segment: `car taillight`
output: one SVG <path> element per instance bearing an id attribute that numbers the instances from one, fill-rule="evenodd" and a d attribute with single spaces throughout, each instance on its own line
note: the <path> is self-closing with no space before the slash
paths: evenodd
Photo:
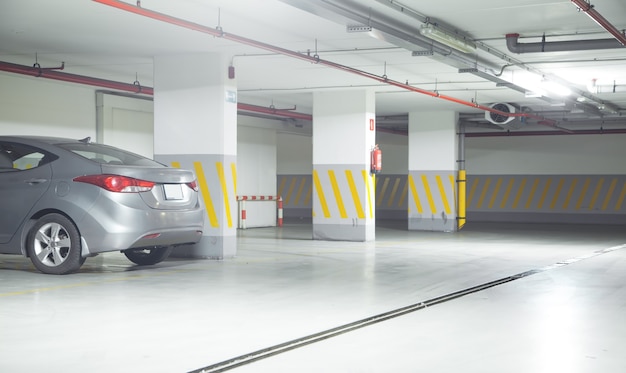
<path id="1" fill-rule="evenodd" d="M 198 187 L 197 182 L 196 180 L 193 181 L 185 184 L 188 186 L 188 187 L 197 192 L 198 191 Z"/>
<path id="2" fill-rule="evenodd" d="M 129 193 L 134 193 L 150 191 L 156 183 L 118 175 L 101 174 L 103 175 L 87 175 L 74 178 L 73 181 L 87 183 L 95 185 L 112 192 Z"/>

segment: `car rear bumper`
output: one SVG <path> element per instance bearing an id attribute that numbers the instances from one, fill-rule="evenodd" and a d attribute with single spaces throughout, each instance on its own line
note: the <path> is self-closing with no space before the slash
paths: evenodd
<path id="1" fill-rule="evenodd" d="M 105 252 L 119 251 L 131 248 L 178 245 L 198 242 L 201 238 L 204 225 L 204 211 L 198 203 L 193 209 L 179 210 L 166 210 L 146 209 L 145 206 L 139 209 L 129 206 L 123 206 L 116 202 L 112 209 L 102 208 L 102 201 L 99 202 L 97 210 L 90 210 L 76 223 L 85 244 L 83 251 L 84 256 Z"/>

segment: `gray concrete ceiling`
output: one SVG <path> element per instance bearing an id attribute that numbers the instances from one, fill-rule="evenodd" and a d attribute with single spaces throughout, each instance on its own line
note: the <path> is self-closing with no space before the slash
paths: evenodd
<path id="1" fill-rule="evenodd" d="M 610 39 L 611 35 L 571 1 L 517 0 L 510 1 L 488 0 L 465 1 L 445 0 L 430 2 L 415 0 L 204 0 L 141 0 L 141 7 L 212 28 L 220 27 L 225 32 L 301 53 L 317 54 L 322 59 L 425 90 L 484 105 L 499 102 L 512 103 L 517 109 L 555 120 L 562 127 L 571 129 L 626 128 L 623 116 L 626 112 L 626 48 L 516 54 L 507 49 L 505 35 L 518 32 L 520 43 L 550 42 Z M 208 52 L 219 52 L 231 58 L 236 69 L 240 102 L 278 108 L 296 108 L 297 112 L 312 113 L 312 91 L 365 88 L 375 91 L 377 116 L 389 118 L 388 123 L 401 123 L 406 113 L 418 110 L 458 110 L 466 122 L 482 127 L 495 127 L 485 120 L 483 111 L 314 63 L 293 58 L 127 12 L 90 0 L 22 0 L 0 2 L 0 61 L 32 66 L 36 61 L 43 67 L 53 67 L 65 63 L 65 72 L 131 83 L 137 80 L 144 86 L 153 85 L 152 58 L 157 55 Z M 462 53 L 424 39 L 418 31 L 425 21 L 437 24 L 441 28 L 463 35 L 479 47 L 470 53 Z M 529 97 L 519 88 L 542 75 L 569 86 L 575 92 L 567 97 Z M 622 0 L 595 0 L 591 5 L 620 31 L 626 28 L 626 3 Z M 372 32 L 347 32 L 347 26 L 372 26 Z M 520 131 L 547 127 L 530 119 Z M 595 79 L 602 89 L 597 93 L 589 92 L 588 86 Z M 618 93 L 608 89 L 615 85 Z"/>

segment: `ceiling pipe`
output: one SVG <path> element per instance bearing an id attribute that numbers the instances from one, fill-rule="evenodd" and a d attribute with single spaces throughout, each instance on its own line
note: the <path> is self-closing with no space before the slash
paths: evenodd
<path id="1" fill-rule="evenodd" d="M 568 41 L 546 42 L 545 41 L 532 43 L 519 43 L 518 40 L 520 35 L 517 33 L 511 33 L 506 35 L 506 44 L 509 51 L 518 54 L 526 53 L 549 52 L 576 51 L 589 50 L 610 49 L 623 48 L 624 46 L 618 41 L 614 39 L 577 40 L 573 41 Z"/>
<path id="2" fill-rule="evenodd" d="M 500 68 L 500 73 L 494 72 L 487 69 L 482 70 L 474 68 L 475 63 L 471 63 L 469 68 L 461 69 L 458 72 L 467 72 L 493 82 L 498 86 L 504 86 L 510 89 L 525 93 L 526 89 L 522 87 L 503 80 L 499 78 L 502 74 L 505 68 L 509 66 L 515 66 L 543 77 L 545 73 L 535 68 L 530 67 L 525 63 L 495 49 L 489 45 L 477 40 L 473 40 L 477 47 L 487 53 L 507 62 L 507 64 Z M 397 0 L 376 0 L 376 1 L 416 20 L 422 23 L 432 22 L 432 18 L 426 16 L 413 9 Z M 589 93 L 570 85 L 570 83 L 557 77 L 551 77 L 551 80 L 555 80 L 561 84 L 569 87 L 576 95 L 584 97 L 586 100 L 598 103 L 602 107 L 612 112 L 619 113 L 620 109 L 615 105 L 593 96 Z M 573 98 L 564 98 L 564 101 L 593 115 L 603 115 L 598 112 L 598 107 L 587 103 L 582 104 Z M 537 99 L 552 103 L 554 100 L 546 96 L 542 96 Z M 368 18 L 361 22 L 369 22 Z M 384 32 L 391 32 L 394 30 L 388 30 Z M 401 39 L 409 41 L 406 37 Z"/>
<path id="3" fill-rule="evenodd" d="M 584 12 L 603 28 L 617 39 L 622 46 L 626 46 L 626 36 L 623 31 L 618 30 L 618 29 L 602 16 L 599 12 L 595 10 L 594 6 L 584 0 L 571 0 L 578 8 Z"/>
<path id="4" fill-rule="evenodd" d="M 611 84 L 602 85 L 598 84 L 596 79 L 592 79 L 588 86 L 588 90 L 594 94 L 603 93 L 619 93 L 626 92 L 626 85 L 619 85 L 615 83 Z"/>
<path id="5" fill-rule="evenodd" d="M 58 71 L 51 69 L 44 69 L 5 62 L 0 62 L 0 71 L 4 71 L 19 74 L 56 80 L 61 81 L 100 87 L 141 94 L 153 95 L 153 88 L 141 86 L 138 82 L 132 84 L 78 75 Z"/>
<path id="6" fill-rule="evenodd" d="M 61 81 L 114 89 L 138 94 L 136 85 L 67 73 L 56 72 L 50 75 L 51 71 L 46 70 L 44 74 L 39 75 L 37 68 L 0 61 L 0 71 L 45 78 Z M 246 112 L 252 112 L 309 121 L 312 121 L 312 115 L 281 109 L 277 109 L 242 103 L 237 103 L 238 110 Z M 513 136 L 554 135 L 563 134 L 563 131 L 537 131 L 505 132 L 499 131 L 499 132 L 465 133 L 469 137 L 490 137 Z M 567 133 L 572 134 L 622 134 L 626 133 L 626 129 L 622 130 L 568 130 Z M 390 129 L 379 127 L 376 131 L 395 134 L 408 135 L 406 131 Z M 155 90 L 151 87 L 141 86 L 141 93 L 147 95 L 153 95 Z M 382 116 L 380 120 L 385 120 Z"/>
<path id="7" fill-rule="evenodd" d="M 154 89 L 150 87 L 96 78 L 92 77 L 53 71 L 50 69 L 40 69 L 37 67 L 33 67 L 0 61 L 0 71 L 50 79 L 67 82 L 112 89 L 137 94 L 154 95 Z M 265 107 L 242 103 L 237 103 L 237 110 L 258 113 L 288 118 L 312 121 L 312 115 L 297 112 L 290 110 L 271 108 L 273 107 Z"/>
<path id="8" fill-rule="evenodd" d="M 379 82 L 414 92 L 445 100 L 473 108 L 505 116 L 524 117 L 537 120 L 544 124 L 565 131 L 569 130 L 557 126 L 555 121 L 528 113 L 508 113 L 493 109 L 487 106 L 434 92 L 429 91 L 396 81 L 389 79 L 385 76 L 380 76 L 347 66 L 321 59 L 316 55 L 312 56 L 308 54 L 304 54 L 237 35 L 224 32 L 221 28 L 217 29 L 209 27 L 154 11 L 146 9 L 117 0 L 92 0 L 98 3 L 167 23 L 204 33 L 217 37 L 291 57 L 312 63 L 322 65 L 375 80 Z"/>
<path id="9" fill-rule="evenodd" d="M 626 134 L 626 129 L 596 129 L 592 130 L 574 130 L 567 133 L 564 133 L 560 131 L 510 131 L 502 132 L 504 131 L 496 132 L 465 132 L 465 137 L 508 137 L 531 136 L 567 135 L 601 135 L 622 134 Z"/>
<path id="10" fill-rule="evenodd" d="M 237 103 L 238 110 L 278 116 L 309 121 L 312 121 L 313 119 L 312 115 L 297 112 L 291 111 L 293 110 L 278 109 L 271 107 L 266 107 L 248 104 L 242 103 Z"/>

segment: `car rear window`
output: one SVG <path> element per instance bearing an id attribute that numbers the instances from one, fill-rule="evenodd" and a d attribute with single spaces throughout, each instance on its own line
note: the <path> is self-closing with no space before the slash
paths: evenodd
<path id="1" fill-rule="evenodd" d="M 103 163 L 119 165 L 156 167 L 163 167 L 163 164 L 137 154 L 133 153 L 114 147 L 101 144 L 91 143 L 66 143 L 64 144 L 56 144 L 60 147 L 83 157 L 99 163 Z"/>

